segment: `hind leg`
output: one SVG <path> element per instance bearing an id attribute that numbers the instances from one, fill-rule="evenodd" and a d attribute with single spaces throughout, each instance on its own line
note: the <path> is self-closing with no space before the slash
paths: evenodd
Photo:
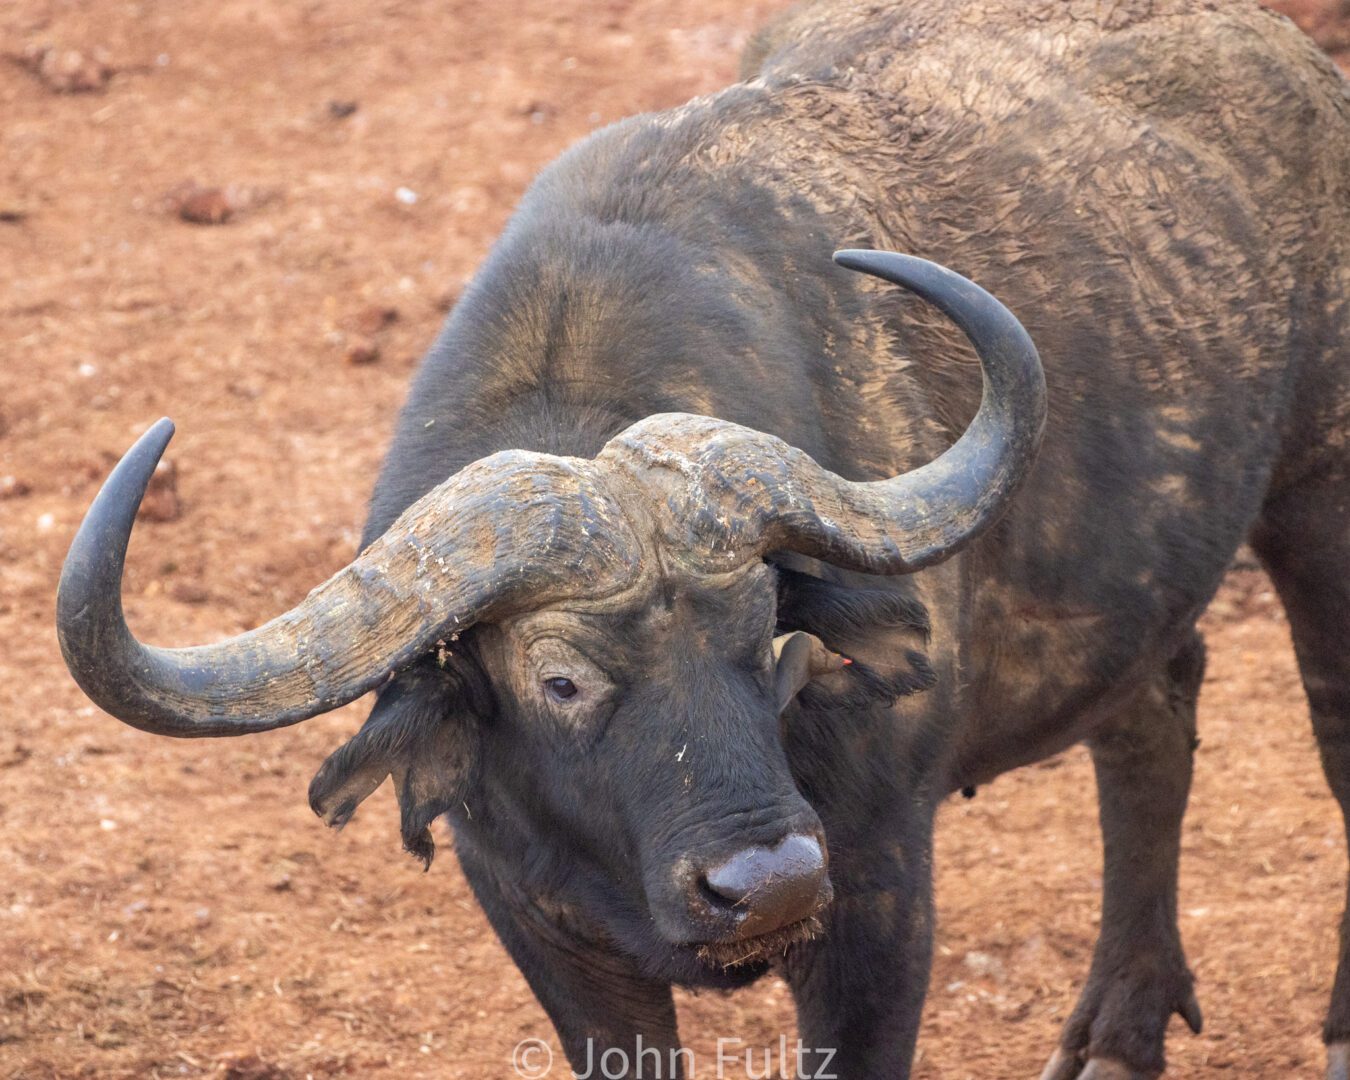
<path id="1" fill-rule="evenodd" d="M 1098 785 L 1105 858 L 1101 928 L 1087 983 L 1041 1080 L 1146 1080 L 1162 1073 L 1165 1031 L 1171 1014 L 1178 1011 L 1197 1032 L 1202 1022 L 1181 944 L 1176 916 L 1180 829 L 1190 787 L 1195 736 L 1195 707 L 1204 667 L 1204 647 L 1198 633 L 1191 639 L 1089 743 Z"/>
<path id="2" fill-rule="evenodd" d="M 1350 477 L 1343 472 L 1303 485 L 1268 502 L 1251 542 L 1269 572 L 1288 616 L 1297 657 L 1326 778 L 1345 815 L 1350 822 Z M 1324 1034 L 1328 1047 L 1328 1080 L 1350 1080 L 1350 910 L 1341 922 L 1339 956 Z"/>

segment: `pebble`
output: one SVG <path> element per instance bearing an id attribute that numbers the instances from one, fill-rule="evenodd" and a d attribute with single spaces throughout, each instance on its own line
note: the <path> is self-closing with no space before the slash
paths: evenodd
<path id="1" fill-rule="evenodd" d="M 179 217 L 189 223 L 208 225 L 218 225 L 226 223 L 233 216 L 235 208 L 225 191 L 218 187 L 199 188 L 194 187 L 183 191 L 176 197 L 171 197 Z"/>
<path id="2" fill-rule="evenodd" d="M 100 47 L 87 51 L 51 47 L 31 46 L 23 53 L 23 60 L 49 90 L 58 93 L 89 93 L 103 90 L 116 70 L 112 65 L 108 52 Z"/>
<path id="3" fill-rule="evenodd" d="M 171 586 L 168 591 L 171 598 L 180 603 L 195 605 L 206 603 L 209 599 L 209 594 L 205 588 L 196 582 L 178 581 Z"/>
<path id="4" fill-rule="evenodd" d="M 365 365 L 375 363 L 380 359 L 381 353 L 379 345 L 373 340 L 367 337 L 361 336 L 352 338 L 347 347 L 346 354 L 347 362 L 353 365 Z"/>
<path id="5" fill-rule="evenodd" d="M 353 321 L 352 326 L 361 335 L 372 336 L 392 325 L 399 320 L 400 314 L 397 307 L 382 305 L 371 305 L 360 312 Z"/>
<path id="6" fill-rule="evenodd" d="M 0 476 L 0 501 L 25 496 L 31 492 L 31 486 L 25 481 L 13 475 Z"/>

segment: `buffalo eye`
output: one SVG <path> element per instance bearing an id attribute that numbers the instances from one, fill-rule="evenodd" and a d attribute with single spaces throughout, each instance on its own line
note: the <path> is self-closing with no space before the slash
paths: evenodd
<path id="1" fill-rule="evenodd" d="M 570 679 L 563 677 L 552 677 L 544 680 L 544 686 L 550 696 L 556 700 L 563 701 L 573 698 L 579 692 L 576 686 Z"/>

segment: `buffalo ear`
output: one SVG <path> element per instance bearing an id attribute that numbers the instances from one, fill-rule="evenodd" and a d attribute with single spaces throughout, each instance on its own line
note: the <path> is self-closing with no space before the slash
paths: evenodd
<path id="1" fill-rule="evenodd" d="M 778 624 L 780 632 L 802 631 L 818 636 L 829 650 L 843 650 L 851 659 L 849 679 L 803 683 L 798 700 L 803 707 L 814 711 L 845 712 L 893 705 L 899 698 L 932 688 L 936 680 L 924 650 L 931 631 L 927 612 L 903 581 L 875 583 L 864 575 L 850 575 L 820 567 L 815 574 L 794 567 L 804 565 L 804 559 L 789 565 L 775 560 L 779 579 Z M 829 579 L 817 575 L 821 572 L 833 574 Z"/>
<path id="2" fill-rule="evenodd" d="M 811 634 L 798 631 L 774 638 L 773 649 L 776 659 L 775 682 L 776 709 L 780 714 L 809 681 L 821 675 L 840 670 L 852 662 L 829 650 L 820 639 Z"/>
<path id="3" fill-rule="evenodd" d="M 429 661 L 401 673 L 382 688 L 369 718 L 358 733 L 324 762 L 309 786 L 310 805 L 330 827 L 342 828 L 360 804 L 391 774 L 401 810 L 403 845 L 429 868 L 435 852 L 429 822 L 463 800 L 471 782 L 479 733 L 480 693 L 473 692 L 474 674 L 466 670 L 472 662 L 450 655 L 445 666 Z"/>

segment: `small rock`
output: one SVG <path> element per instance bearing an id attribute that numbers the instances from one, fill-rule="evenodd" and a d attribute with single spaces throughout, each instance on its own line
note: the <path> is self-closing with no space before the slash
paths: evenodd
<path id="1" fill-rule="evenodd" d="M 371 305 L 358 314 L 352 322 L 352 327 L 357 333 L 369 337 L 378 333 L 398 321 L 400 312 L 396 307 L 391 306 Z"/>
<path id="2" fill-rule="evenodd" d="M 8 499 L 21 497 L 27 495 L 31 492 L 31 487 L 27 482 L 13 475 L 0 476 L 0 501 Z"/>
<path id="3" fill-rule="evenodd" d="M 181 603 L 195 605 L 206 603 L 210 597 L 206 589 L 196 582 L 178 581 L 170 587 L 169 594 L 172 599 Z"/>
<path id="4" fill-rule="evenodd" d="M 175 520 L 181 516 L 182 508 L 181 500 L 177 491 L 177 467 L 171 460 L 161 460 L 154 470 L 138 515 L 140 519 L 153 522 L 167 522 Z"/>
<path id="5" fill-rule="evenodd" d="M 282 1068 L 267 1062 L 256 1056 L 249 1056 L 221 1062 L 224 1066 L 223 1080 L 291 1080 L 293 1074 Z"/>
<path id="6" fill-rule="evenodd" d="M 394 195 L 397 201 L 402 204 L 409 206 L 414 205 L 420 200 L 417 192 L 405 186 L 401 186 L 395 189 Z"/>
<path id="7" fill-rule="evenodd" d="M 462 291 L 459 286 L 451 286 L 443 291 L 438 297 L 436 301 L 436 305 L 439 310 L 444 313 L 451 311 L 459 299 Z"/>
<path id="8" fill-rule="evenodd" d="M 15 200 L 0 197 L 0 223 L 17 224 L 25 220 L 29 215 L 29 209 L 23 204 Z"/>
<path id="9" fill-rule="evenodd" d="M 233 215 L 236 210 L 224 189 L 217 187 L 198 187 L 194 185 L 176 190 L 170 196 L 171 204 L 180 218 L 188 223 L 211 225 L 225 224 Z"/>
<path id="10" fill-rule="evenodd" d="M 518 112 L 529 119 L 534 125 L 542 124 L 553 118 L 558 110 L 548 103 L 536 100 L 532 100 L 525 103 L 518 108 Z"/>
<path id="11" fill-rule="evenodd" d="M 51 531 L 55 526 L 55 515 L 49 512 L 40 515 L 36 521 L 37 530 L 41 533 L 46 533 Z"/>
<path id="12" fill-rule="evenodd" d="M 347 362 L 353 365 L 363 365 L 375 363 L 380 359 L 381 351 L 377 343 L 368 337 L 356 337 L 349 342 L 346 353 Z"/>
<path id="13" fill-rule="evenodd" d="M 332 119 L 345 119 L 358 112 L 359 104 L 355 101 L 334 99 L 327 102 L 327 112 Z"/>
<path id="14" fill-rule="evenodd" d="M 278 201 L 282 195 L 281 190 L 270 187 L 233 184 L 226 186 L 203 186 L 189 180 L 176 186 L 166 194 L 164 202 L 170 212 L 191 223 L 215 225 L 222 224 L 241 214 Z"/>
<path id="15" fill-rule="evenodd" d="M 272 891 L 282 892 L 291 890 L 292 880 L 290 875 L 284 872 L 273 877 L 268 886 Z"/>
<path id="16" fill-rule="evenodd" d="M 226 384 L 227 392 L 244 400 L 254 401 L 261 397 L 263 391 L 262 387 L 254 383 L 244 382 L 230 382 Z"/>
<path id="17" fill-rule="evenodd" d="M 36 46 L 30 46 L 23 54 L 23 62 L 51 91 L 59 93 L 84 93 L 102 91 L 116 70 L 110 62 L 110 55 L 100 47 L 86 52 L 78 50 Z"/>
<path id="18" fill-rule="evenodd" d="M 1001 980 L 1004 974 L 1004 966 L 999 959 L 987 953 L 976 951 L 970 951 L 963 957 L 963 965 L 977 976 L 993 978 Z"/>

